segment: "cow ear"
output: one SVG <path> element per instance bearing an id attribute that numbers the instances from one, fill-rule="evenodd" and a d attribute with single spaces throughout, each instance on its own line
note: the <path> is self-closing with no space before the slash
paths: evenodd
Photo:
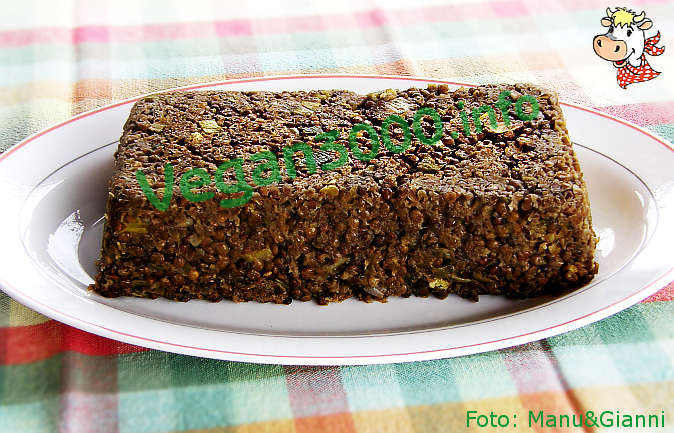
<path id="1" fill-rule="evenodd" d="M 602 26 L 607 27 L 609 27 L 611 24 L 611 20 L 608 18 L 602 18 L 601 21 Z"/>
<path id="2" fill-rule="evenodd" d="M 651 20 L 647 19 L 645 19 L 640 23 L 638 24 L 638 28 L 642 30 L 647 30 L 651 28 L 653 24 Z"/>

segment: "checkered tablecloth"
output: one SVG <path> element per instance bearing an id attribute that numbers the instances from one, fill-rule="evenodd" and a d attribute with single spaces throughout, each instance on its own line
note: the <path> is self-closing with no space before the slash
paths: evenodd
<path id="1" fill-rule="evenodd" d="M 644 126 L 672 142 L 674 138 L 674 53 L 674 1 L 640 1 L 624 5 L 592 0 L 548 2 L 537 0 L 436 2 L 395 0 L 263 2 L 183 1 L 82 1 L 24 0 L 5 2 L 0 9 L 0 152 L 38 130 L 81 112 L 136 95 L 194 83 L 242 77 L 335 72 L 411 75 L 474 83 L 529 81 L 555 89 L 562 99 L 591 106 Z M 445 360 L 371 366 L 325 367 L 278 366 L 209 360 L 144 349 L 83 332 L 35 313 L 0 292 L 0 432 L 351 432 L 590 431 L 594 428 L 527 428 L 528 411 L 570 415 L 604 411 L 662 415 L 667 423 L 650 431 L 674 431 L 674 283 L 645 301 L 602 321 L 556 337 L 508 349 Z M 649 58 L 650 65 L 663 74 L 651 81 L 619 88 L 614 66 L 593 54 L 592 37 L 606 30 L 599 23 L 607 7 L 626 6 L 645 11 L 662 35 L 663 55 Z M 466 412 L 516 414 L 521 421 L 516 428 L 466 426 Z"/>

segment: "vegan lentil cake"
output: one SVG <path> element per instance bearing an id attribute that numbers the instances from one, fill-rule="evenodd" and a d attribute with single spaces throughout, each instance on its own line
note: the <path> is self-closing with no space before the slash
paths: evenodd
<path id="1" fill-rule="evenodd" d="M 446 86 L 429 85 L 427 89 L 387 90 L 367 95 L 341 90 L 265 92 L 207 91 L 156 94 L 137 101 L 124 127 L 110 180 L 101 258 L 92 290 L 106 297 L 132 296 L 185 301 L 195 299 L 289 303 L 294 299 L 322 304 L 354 297 L 367 302 L 394 296 L 458 295 L 476 300 L 481 293 L 525 297 L 577 288 L 591 280 L 598 270 L 594 258 L 595 242 L 586 187 L 555 93 L 528 83 L 461 88 L 451 93 Z M 414 113 L 426 106 L 438 112 L 440 124 L 427 115 L 417 119 L 425 140 L 414 133 Z M 373 127 L 379 140 L 373 140 L 367 131 L 355 134 L 355 147 L 348 136 L 356 123 Z M 538 116 L 522 121 L 522 105 L 535 115 L 533 104 L 515 104 L 527 95 L 538 104 Z M 391 115 L 400 116 L 408 125 L 392 122 L 382 131 L 382 122 Z M 471 114 L 471 110 L 484 105 L 492 106 L 498 118 L 494 124 L 487 109 Z M 510 104 L 500 111 L 496 104 L 504 91 Z M 428 144 L 429 138 L 441 132 L 442 140 Z M 141 173 L 152 192 L 142 188 Z M 407 133 L 409 147 L 401 151 Z"/>

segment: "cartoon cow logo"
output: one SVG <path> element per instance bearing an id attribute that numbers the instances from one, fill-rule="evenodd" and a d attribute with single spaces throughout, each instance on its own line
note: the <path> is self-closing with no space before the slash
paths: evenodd
<path id="1" fill-rule="evenodd" d="M 657 77 L 661 73 L 652 69 L 646 58 L 646 53 L 655 56 L 662 55 L 665 47 L 656 47 L 660 39 L 660 32 L 649 38 L 645 38 L 645 31 L 651 28 L 653 24 L 643 11 L 637 15 L 634 11 L 619 7 L 612 11 L 607 7 L 606 16 L 601 19 L 601 24 L 609 30 L 604 34 L 595 36 L 593 40 L 593 47 L 596 54 L 601 58 L 612 62 L 617 69 L 617 81 L 619 86 L 625 90 L 629 84 L 651 80 Z"/>

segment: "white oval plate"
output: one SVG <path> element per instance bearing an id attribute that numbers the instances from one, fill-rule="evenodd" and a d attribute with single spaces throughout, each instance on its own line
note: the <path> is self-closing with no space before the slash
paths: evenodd
<path id="1" fill-rule="evenodd" d="M 670 249 L 674 242 L 674 151 L 668 142 L 626 121 L 574 104 L 562 105 L 588 185 L 595 228 L 601 238 L 596 256 L 601 270 L 590 285 L 561 297 L 542 297 L 518 301 L 483 295 L 478 304 L 453 296 L 443 300 L 432 298 L 390 299 L 387 304 L 368 304 L 353 300 L 326 306 L 294 301 L 290 306 L 272 304 L 192 301 L 187 303 L 131 298 L 106 299 L 87 291 L 99 252 L 107 185 L 118 138 L 135 98 L 89 112 L 29 137 L 0 156 L 0 200 L 4 205 L 0 217 L 0 286 L 12 297 L 31 308 L 57 320 L 103 336 L 151 348 L 192 355 L 230 360 L 284 364 L 368 364 L 435 359 L 475 353 L 516 345 L 565 332 L 606 317 L 632 305 L 663 287 L 674 276 Z M 419 78 L 382 76 L 321 75 L 254 78 L 186 87 L 180 89 L 287 90 L 338 88 L 366 92 L 388 88 L 406 88 L 444 81 Z M 460 84 L 447 82 L 454 89 Z"/>

